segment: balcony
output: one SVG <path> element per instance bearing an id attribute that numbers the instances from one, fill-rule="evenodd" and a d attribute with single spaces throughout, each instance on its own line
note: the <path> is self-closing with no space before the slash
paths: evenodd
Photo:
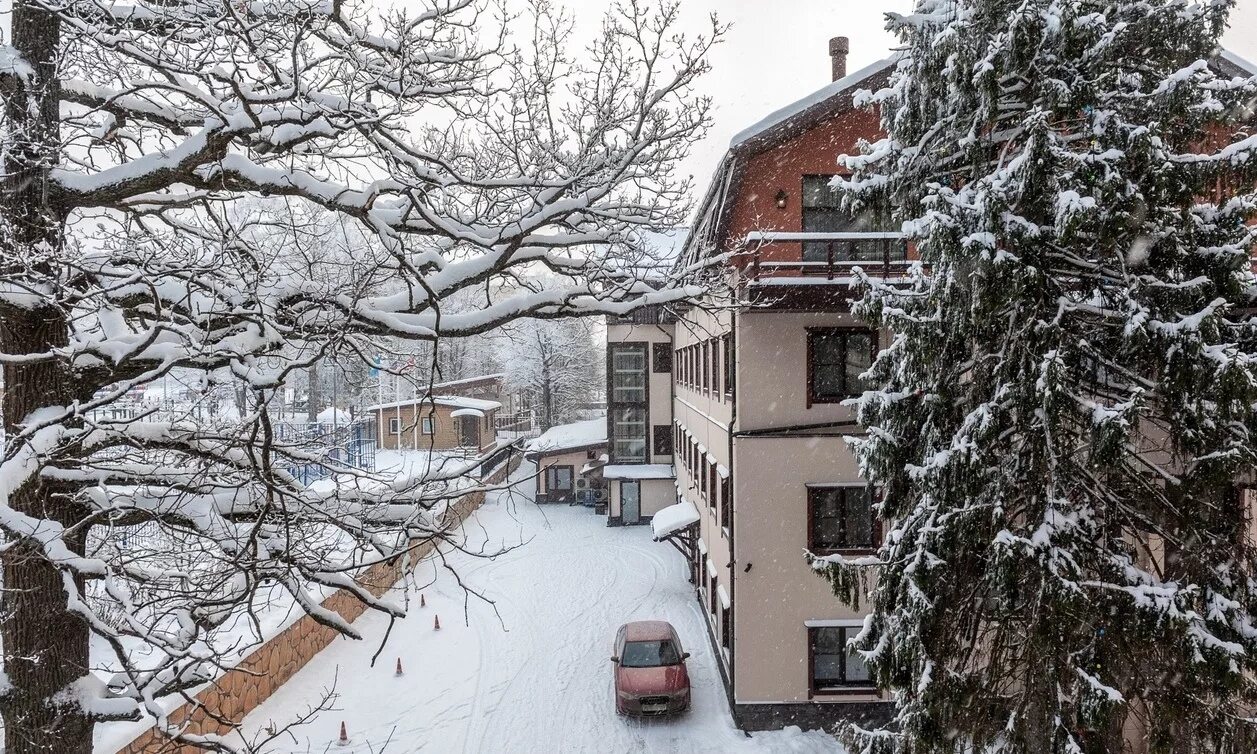
<path id="1" fill-rule="evenodd" d="M 859 267 L 867 274 L 887 279 L 904 278 L 911 262 L 908 257 L 908 244 L 902 233 L 885 231 L 865 232 L 788 232 L 761 231 L 748 233 L 745 240 L 747 250 L 753 255 L 745 270 L 750 282 L 777 284 L 830 282 L 850 283 L 854 268 Z"/>

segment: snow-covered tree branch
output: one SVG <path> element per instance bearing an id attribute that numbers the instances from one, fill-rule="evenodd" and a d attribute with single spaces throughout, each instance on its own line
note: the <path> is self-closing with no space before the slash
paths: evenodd
<path id="1" fill-rule="evenodd" d="M 404 555 L 414 541 L 443 536 L 440 508 L 471 485 L 465 469 L 424 477 L 383 478 L 321 453 L 317 442 L 285 435 L 269 411 L 279 390 L 325 354 L 373 356 L 384 338 L 433 342 L 488 332 L 515 320 L 615 313 L 696 295 L 691 286 L 630 275 L 644 253 L 640 232 L 684 218 L 689 186 L 675 166 L 708 125 L 708 101 L 694 91 L 721 26 L 696 39 L 678 34 L 676 6 L 616 3 L 580 65 L 567 52 L 575 42 L 563 13 L 539 0 L 521 18 L 480 0 L 433 0 L 401 12 L 343 0 L 137 0 L 15 0 L 9 44 L 0 48 L 4 185 L 0 217 L 0 361 L 4 368 L 4 455 L 0 465 L 0 528 L 4 533 L 4 672 L 0 704 L 8 752 L 90 752 L 94 722 L 152 714 L 167 729 L 161 699 L 210 678 L 225 655 L 214 630 L 276 584 L 315 618 L 351 636 L 354 629 L 317 606 L 320 588 L 347 588 L 373 608 L 397 615 L 404 609 L 353 584 L 355 568 Z M 129 393 L 177 372 L 234 389 L 244 410 L 207 422 L 165 411 L 121 417 L 109 410 Z M 289 469 L 316 464 L 338 479 L 329 489 L 304 485 Z M 479 290 L 487 300 L 479 309 L 443 308 L 443 302 Z M 544 268 L 548 285 L 520 287 L 512 282 Z M 94 670 L 103 662 L 119 672 L 107 692 Z M 228 748 L 223 739 L 188 735 L 203 747 Z"/>

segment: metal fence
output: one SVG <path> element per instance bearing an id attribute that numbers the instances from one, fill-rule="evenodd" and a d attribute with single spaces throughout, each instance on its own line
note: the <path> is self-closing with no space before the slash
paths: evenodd
<path id="1" fill-rule="evenodd" d="M 374 470 L 377 445 L 376 423 L 373 418 L 343 424 L 280 422 L 273 425 L 277 439 L 286 444 L 301 446 L 323 456 L 324 461 L 290 465 L 285 469 L 305 485 L 332 474 L 328 464 L 345 465 L 364 470 Z"/>

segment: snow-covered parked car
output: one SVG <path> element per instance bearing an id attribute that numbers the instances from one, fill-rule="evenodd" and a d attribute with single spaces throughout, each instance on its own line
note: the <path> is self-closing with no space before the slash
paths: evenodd
<path id="1" fill-rule="evenodd" d="M 617 632 L 611 661 L 614 665 L 614 685 L 617 712 L 621 714 L 640 715 L 660 715 L 685 711 L 690 705 L 690 684 L 685 660 L 690 654 L 683 651 L 678 635 L 672 625 L 665 621 L 639 621 L 622 625 Z"/>

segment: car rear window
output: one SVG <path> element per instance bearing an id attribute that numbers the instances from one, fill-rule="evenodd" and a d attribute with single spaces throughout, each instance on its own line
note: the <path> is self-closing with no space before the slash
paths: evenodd
<path id="1" fill-rule="evenodd" d="M 621 665 L 627 667 L 651 667 L 676 664 L 680 662 L 680 655 L 672 641 L 668 640 L 658 641 L 631 641 L 626 643 L 621 660 Z"/>

